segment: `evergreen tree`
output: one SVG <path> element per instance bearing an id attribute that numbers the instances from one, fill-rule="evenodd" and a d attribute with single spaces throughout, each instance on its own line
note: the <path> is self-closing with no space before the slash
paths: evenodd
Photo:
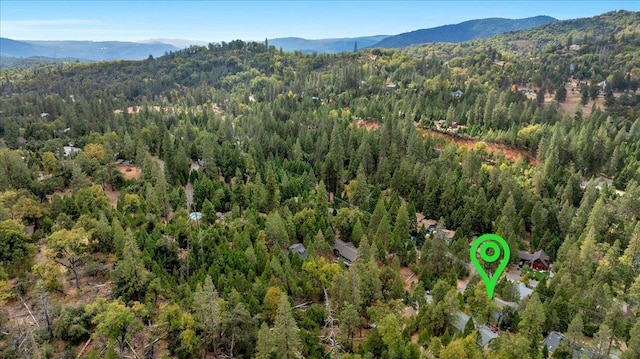
<path id="1" fill-rule="evenodd" d="M 141 253 L 137 245 L 133 239 L 129 237 L 124 246 L 123 255 L 123 259 L 118 262 L 111 274 L 111 279 L 114 284 L 113 293 L 117 298 L 121 296 L 126 300 L 134 300 L 141 301 L 144 297 L 145 292 L 150 279 L 149 272 L 145 267 L 143 262 Z"/>
<path id="2" fill-rule="evenodd" d="M 289 237 L 285 225 L 284 221 L 278 212 L 271 212 L 267 217 L 265 226 L 266 238 L 270 244 L 283 248 L 289 246 Z"/>
<path id="3" fill-rule="evenodd" d="M 381 220 L 375 235 L 375 242 L 381 244 L 386 251 L 390 248 L 390 244 L 392 240 L 392 235 L 390 226 L 389 221 L 389 216 L 386 212 Z"/>
<path id="4" fill-rule="evenodd" d="M 391 252 L 397 253 L 403 264 L 407 264 L 408 256 L 407 254 L 410 249 L 410 235 L 409 220 L 406 203 L 403 201 L 397 213 L 394 230 L 392 238 Z"/>
<path id="5" fill-rule="evenodd" d="M 275 337 L 268 326 L 264 321 L 258 333 L 256 348 L 256 359 L 271 359 L 275 351 Z"/>
<path id="6" fill-rule="evenodd" d="M 518 244 L 519 240 L 518 225 L 517 223 L 518 217 L 514 199 L 512 195 L 510 195 L 503 208 L 501 215 L 498 220 L 496 226 L 496 233 L 506 240 L 510 248 L 511 253 L 518 254 Z M 510 264 L 516 264 L 519 260 L 518 255 L 512 255 L 510 258 Z"/>
<path id="7" fill-rule="evenodd" d="M 534 292 L 528 299 L 524 312 L 522 313 L 521 320 L 518 327 L 518 333 L 522 335 L 530 341 L 530 355 L 535 356 L 538 352 L 538 344 L 543 340 L 542 333 L 546 317 L 544 312 L 544 308 L 539 298 L 537 293 Z"/>
<path id="8" fill-rule="evenodd" d="M 636 320 L 636 322 L 629 333 L 629 340 L 627 344 L 627 350 L 622 354 L 621 359 L 640 359 L 640 320 Z"/>
<path id="9" fill-rule="evenodd" d="M 348 344 L 349 348 L 353 348 L 353 339 L 356 331 L 360 325 L 360 317 L 358 312 L 356 308 L 353 303 L 345 303 L 343 307 L 338 316 L 338 320 L 340 324 L 340 333 L 344 342 Z"/>
<path id="10" fill-rule="evenodd" d="M 300 339 L 299 329 L 293 315 L 288 296 L 284 293 L 279 300 L 278 309 L 273 330 L 274 344 L 274 348 L 279 358 L 290 359 L 296 358 L 302 353 L 302 343 Z"/>
<path id="11" fill-rule="evenodd" d="M 360 245 L 360 241 L 364 235 L 364 231 L 360 218 L 357 218 L 350 237 L 351 242 L 355 244 L 354 245 L 358 246 Z"/>
<path id="12" fill-rule="evenodd" d="M 204 286 L 198 284 L 193 297 L 193 311 L 196 322 L 204 334 L 204 337 L 209 346 L 215 353 L 217 350 L 217 340 L 220 334 L 223 320 L 222 311 L 223 300 L 219 298 L 218 293 L 212 281 L 211 277 L 207 275 L 204 282 Z"/>
<path id="13" fill-rule="evenodd" d="M 386 215 L 385 198 L 384 196 L 380 196 L 376 205 L 373 213 L 370 219 L 369 226 L 367 231 L 369 236 L 373 236 L 377 233 L 380 222 L 385 215 Z"/>

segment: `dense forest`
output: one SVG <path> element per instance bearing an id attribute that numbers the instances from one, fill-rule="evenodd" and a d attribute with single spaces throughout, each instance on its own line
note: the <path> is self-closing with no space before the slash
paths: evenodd
<path id="1" fill-rule="evenodd" d="M 395 50 L 377 49 L 328 55 L 285 52 L 267 44 L 237 41 L 190 48 L 141 61 L 49 64 L 32 68 L 3 68 L 0 76 L 0 358 L 496 358 L 640 358 L 640 152 L 640 12 L 617 11 L 593 18 L 567 21 L 457 44 L 438 43 Z M 488 299 L 484 284 L 468 263 L 470 243 L 482 233 L 499 233 L 511 247 L 511 267 L 498 283 L 495 300 Z M 519 251 L 532 253 L 541 250 L 549 256 L 550 270 L 519 269 Z"/>

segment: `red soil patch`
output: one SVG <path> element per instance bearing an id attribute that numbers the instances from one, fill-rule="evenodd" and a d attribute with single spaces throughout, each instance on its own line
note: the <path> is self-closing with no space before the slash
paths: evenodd
<path id="1" fill-rule="evenodd" d="M 536 159 L 524 151 L 500 144 L 490 143 L 484 142 L 486 145 L 485 149 L 488 155 L 499 153 L 502 153 L 508 161 L 514 162 L 520 158 L 526 160 L 529 164 L 534 166 L 537 165 Z M 453 135 L 426 129 L 422 130 L 423 135 L 428 136 L 441 138 L 447 141 L 452 141 L 459 146 L 464 146 L 469 149 L 473 149 L 479 141 L 471 139 L 465 139 Z M 381 127 L 380 123 L 374 120 L 368 119 L 357 119 L 356 126 L 360 128 L 364 128 L 368 131 L 377 130 Z"/>
<path id="2" fill-rule="evenodd" d="M 365 120 L 363 119 L 358 119 L 356 123 L 356 126 L 360 128 L 364 128 L 368 131 L 374 130 L 378 130 L 381 126 L 382 125 L 378 122 L 370 119 Z"/>
<path id="3" fill-rule="evenodd" d="M 498 153 L 502 153 L 508 161 L 514 162 L 520 158 L 525 160 L 532 166 L 538 165 L 536 159 L 524 151 L 513 148 L 505 145 L 485 142 L 482 142 L 486 144 L 485 151 L 490 155 Z M 470 149 L 474 149 L 479 141 L 471 139 L 467 139 L 427 129 L 422 130 L 423 135 L 428 136 L 441 138 L 447 141 L 453 141 L 459 146 L 464 146 Z"/>
<path id="4" fill-rule="evenodd" d="M 126 180 L 134 179 L 137 180 L 141 177 L 141 168 L 131 165 L 118 165 L 118 169 Z"/>

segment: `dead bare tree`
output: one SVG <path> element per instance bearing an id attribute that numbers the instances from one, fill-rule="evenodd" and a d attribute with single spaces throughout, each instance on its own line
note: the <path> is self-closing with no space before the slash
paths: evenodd
<path id="1" fill-rule="evenodd" d="M 325 329 L 327 329 L 327 335 L 321 337 L 327 344 L 329 349 L 330 357 L 338 359 L 340 356 L 341 345 L 337 342 L 337 332 L 335 324 L 336 320 L 333 316 L 331 306 L 326 288 L 324 288 L 325 302 L 325 313 L 326 311 Z"/>

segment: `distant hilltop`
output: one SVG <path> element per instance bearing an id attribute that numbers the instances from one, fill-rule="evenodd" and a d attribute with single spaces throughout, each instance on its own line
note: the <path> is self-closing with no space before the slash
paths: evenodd
<path id="1" fill-rule="evenodd" d="M 458 24 L 418 30 L 397 35 L 380 35 L 346 38 L 321 39 L 313 40 L 294 37 L 267 39 L 268 44 L 287 51 L 299 51 L 307 53 L 328 53 L 349 52 L 371 47 L 395 48 L 432 42 L 461 42 L 481 38 L 486 38 L 505 32 L 528 29 L 559 21 L 546 15 L 522 19 L 512 19 L 492 18 L 466 21 Z M 150 55 L 155 57 L 193 45 L 206 46 L 208 42 L 178 39 L 154 39 L 137 42 L 105 41 L 98 42 L 90 41 L 52 41 L 14 40 L 0 37 L 0 57 L 24 59 L 35 57 L 42 59 L 74 59 L 86 61 L 123 60 L 138 60 L 146 58 Z"/>
<path id="2" fill-rule="evenodd" d="M 480 38 L 487 38 L 505 32 L 520 30 L 525 30 L 560 21 L 552 17 L 546 16 L 537 16 L 528 18 L 520 19 L 491 18 L 467 21 L 453 25 L 446 25 L 427 29 L 423 29 L 388 37 L 371 46 L 373 47 L 394 48 L 436 42 L 448 42 L 457 43 Z"/>
<path id="3" fill-rule="evenodd" d="M 0 38 L 0 56 L 6 57 L 21 58 L 39 57 L 59 59 L 60 58 L 75 59 L 93 61 L 116 60 L 138 60 L 146 58 L 150 55 L 155 57 L 163 55 L 168 52 L 180 50 L 180 47 L 165 43 L 156 42 L 146 43 L 111 41 L 98 42 L 90 41 L 21 41 L 4 38 Z"/>
<path id="4" fill-rule="evenodd" d="M 281 48 L 285 51 L 300 51 L 306 53 L 310 53 L 314 52 L 321 53 L 333 53 L 354 51 L 355 48 L 362 49 L 376 44 L 391 35 L 376 35 L 370 36 L 351 38 L 345 38 L 323 39 L 312 40 L 296 37 L 276 38 L 267 40 L 269 45 L 273 45 L 277 48 Z"/>

